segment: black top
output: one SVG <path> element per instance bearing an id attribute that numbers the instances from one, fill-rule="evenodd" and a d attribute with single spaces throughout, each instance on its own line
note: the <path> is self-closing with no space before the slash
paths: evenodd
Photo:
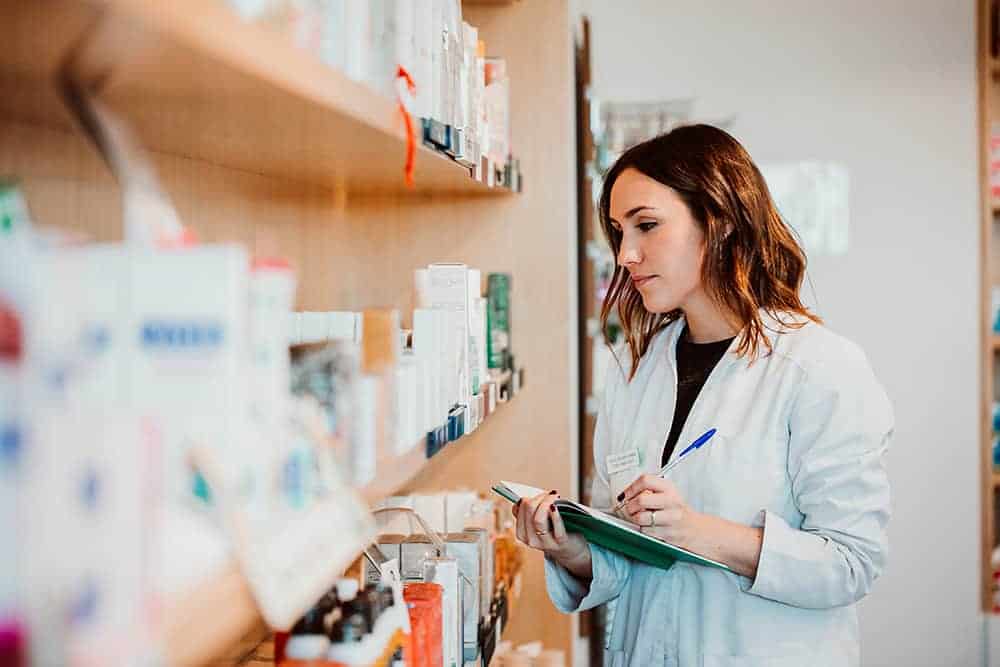
<path id="1" fill-rule="evenodd" d="M 732 342 L 733 338 L 711 343 L 697 344 L 688 339 L 688 331 L 686 327 L 677 344 L 676 353 L 678 382 L 677 386 L 676 405 L 672 424 L 662 456 L 661 466 L 668 462 L 692 407 L 698 395 L 712 371 L 724 355 Z"/>

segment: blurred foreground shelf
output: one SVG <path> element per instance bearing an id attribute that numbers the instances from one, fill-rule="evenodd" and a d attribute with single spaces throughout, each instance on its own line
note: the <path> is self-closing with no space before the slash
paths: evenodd
<path id="1" fill-rule="evenodd" d="M 144 147 L 159 152 L 191 158 L 234 169 L 361 194 L 401 193 L 496 194 L 512 192 L 474 180 L 469 169 L 420 143 L 420 121 L 416 118 L 415 188 L 409 189 L 403 181 L 408 137 L 398 104 L 297 47 L 280 34 L 243 20 L 221 0 L 17 0 L 0 4 L 0 31 L 6 47 L 0 52 L 0 87 L 20 93 L 0 98 L 0 114 L 23 121 L 69 129 L 74 125 L 57 92 L 58 73 L 68 69 L 129 123 Z"/>
<path id="2" fill-rule="evenodd" d="M 258 629 L 263 635 L 265 628 L 252 593 L 236 562 L 232 562 L 218 575 L 195 587 L 191 591 L 168 600 L 166 614 L 166 648 L 168 663 L 175 666 L 194 667 L 204 664 L 218 657 L 242 638 Z M 389 456 L 378 459 L 376 479 L 359 491 L 369 506 L 396 493 L 435 463 L 435 457 L 426 458 L 426 442 L 422 440 L 407 453 L 401 456 Z M 477 428 L 484 428 L 495 415 L 503 410 L 503 404 L 498 402 L 497 409 Z M 464 436 L 445 445 L 440 451 L 446 451 L 451 447 L 464 445 Z"/>

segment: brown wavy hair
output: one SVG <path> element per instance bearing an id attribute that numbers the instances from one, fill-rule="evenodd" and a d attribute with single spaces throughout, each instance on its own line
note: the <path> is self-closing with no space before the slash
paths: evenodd
<path id="1" fill-rule="evenodd" d="M 805 274 L 806 256 L 793 233 L 780 216 L 762 175 L 743 146 L 727 132 L 709 125 L 699 124 L 680 127 L 627 149 L 606 173 L 599 204 L 600 223 L 616 259 L 619 254 L 623 235 L 611 225 L 610 205 L 612 188 L 620 175 L 630 167 L 676 191 L 706 234 L 701 280 L 710 298 L 738 317 L 743 328 L 736 353 L 754 360 L 765 346 L 770 352 L 771 348 L 761 310 L 785 327 L 800 328 L 809 321 L 822 322 L 800 301 L 799 292 Z M 601 320 L 608 344 L 608 318 L 616 308 L 631 356 L 630 380 L 654 336 L 681 315 L 680 309 L 665 313 L 648 312 L 625 267 L 617 265 L 602 307 Z"/>

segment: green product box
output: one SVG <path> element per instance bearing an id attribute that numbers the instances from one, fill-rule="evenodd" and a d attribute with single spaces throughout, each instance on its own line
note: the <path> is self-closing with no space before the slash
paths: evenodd
<path id="1" fill-rule="evenodd" d="M 487 328 L 488 368 L 493 369 L 505 369 L 509 366 L 510 350 L 510 286 L 511 278 L 509 274 L 501 273 L 490 273 L 487 279 Z"/>

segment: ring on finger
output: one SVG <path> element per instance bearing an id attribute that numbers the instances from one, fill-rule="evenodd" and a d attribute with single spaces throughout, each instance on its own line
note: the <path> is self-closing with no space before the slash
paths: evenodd
<path id="1" fill-rule="evenodd" d="M 546 535 L 550 532 L 546 530 L 536 530 L 535 532 L 537 536 L 541 537 L 542 536 Z"/>
<path id="2" fill-rule="evenodd" d="M 652 510 L 650 513 L 650 522 L 647 527 L 653 527 L 655 524 L 655 515 L 656 511 Z"/>

